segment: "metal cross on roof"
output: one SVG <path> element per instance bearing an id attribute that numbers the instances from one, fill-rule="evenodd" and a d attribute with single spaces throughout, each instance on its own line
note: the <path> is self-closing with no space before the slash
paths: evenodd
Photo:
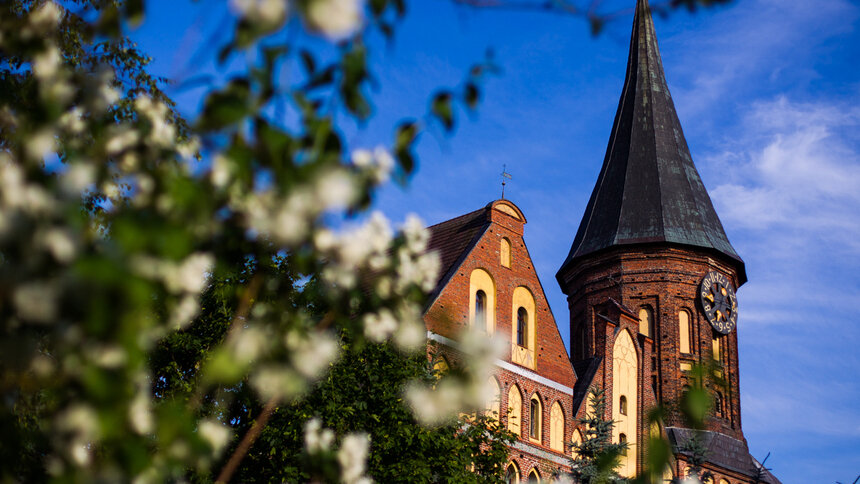
<path id="1" fill-rule="evenodd" d="M 502 179 L 502 190 L 501 199 L 504 199 L 505 197 L 504 195 L 506 183 L 506 179 L 512 179 L 512 175 L 506 172 L 506 164 L 503 164 L 503 172 L 501 173 Z"/>

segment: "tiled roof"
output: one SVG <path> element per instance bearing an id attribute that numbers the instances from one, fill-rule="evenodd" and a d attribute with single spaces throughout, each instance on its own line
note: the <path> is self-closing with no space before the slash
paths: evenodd
<path id="1" fill-rule="evenodd" d="M 568 256 L 559 272 L 558 278 L 573 261 L 589 254 L 611 247 L 636 244 L 667 243 L 698 247 L 724 254 L 737 266 L 741 284 L 746 280 L 744 264 L 730 243 L 693 161 L 665 78 L 650 8 L 647 0 L 639 0 L 633 26 L 626 77 L 602 167 Z"/>
<path id="2" fill-rule="evenodd" d="M 742 441 L 717 432 L 707 431 L 701 431 L 700 435 L 705 448 L 707 461 L 725 469 L 741 473 L 751 477 L 755 477 L 760 465 L 749 453 L 746 443 Z M 675 451 L 684 454 L 689 454 L 681 449 L 696 435 L 696 430 L 673 427 L 667 427 L 666 430 L 670 443 Z M 767 484 L 781 484 L 779 480 L 765 469 L 760 482 Z"/>
<path id="3" fill-rule="evenodd" d="M 433 301 L 450 278 L 473 246 L 490 225 L 490 221 L 487 213 L 490 205 L 458 217 L 427 227 L 431 234 L 428 251 L 436 251 L 439 255 L 441 264 L 440 269 L 440 276 L 429 300 Z"/>

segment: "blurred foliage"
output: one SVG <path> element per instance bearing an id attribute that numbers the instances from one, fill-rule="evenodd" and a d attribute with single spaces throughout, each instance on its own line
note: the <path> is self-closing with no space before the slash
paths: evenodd
<path id="1" fill-rule="evenodd" d="M 429 428 L 419 427 L 404 405 L 403 382 L 421 384 L 430 395 L 421 312 L 423 301 L 437 280 L 439 260 L 426 252 L 428 236 L 421 221 L 411 217 L 397 233 L 382 215 L 368 212 L 378 188 L 393 178 L 404 185 L 417 167 L 415 145 L 423 132 L 455 133 L 459 117 L 478 108 L 487 76 L 499 73 L 492 52 L 467 70 L 462 81 L 429 93 L 426 113 L 403 113 L 386 147 L 350 147 L 339 126 L 343 122 L 363 123 L 373 114 L 369 34 L 393 39 L 408 6 L 401 0 L 235 0 L 222 44 L 212 46 L 222 67 L 238 60 L 229 80 L 209 83 L 199 117 L 186 123 L 163 92 L 165 81 L 145 72 L 150 59 L 124 36 L 129 26 L 144 21 L 144 0 L 11 0 L 0 4 L 0 392 L 0 477 L 3 481 L 112 482 L 160 482 L 186 479 L 265 480 L 308 476 L 351 484 L 393 478 L 393 470 L 416 479 L 497 481 L 506 437 L 482 418 Z M 485 385 L 490 364 L 473 358 L 446 387 L 459 409 L 476 409 L 469 386 Z M 329 446 L 309 445 L 308 436 L 333 436 Z M 300 77 L 284 78 L 283 69 L 297 66 Z M 421 457 L 423 464 L 402 458 L 404 450 Z M 473 344 L 489 363 L 493 353 Z M 294 25 L 299 35 L 283 35 Z"/>

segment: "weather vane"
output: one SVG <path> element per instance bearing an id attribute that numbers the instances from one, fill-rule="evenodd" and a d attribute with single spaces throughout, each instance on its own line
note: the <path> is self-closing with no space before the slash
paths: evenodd
<path id="1" fill-rule="evenodd" d="M 505 195 L 504 195 L 506 183 L 506 179 L 512 179 L 512 178 L 511 174 L 507 173 L 506 170 L 506 164 L 503 164 L 503 172 L 501 173 L 502 179 L 502 190 L 501 199 L 505 199 Z"/>

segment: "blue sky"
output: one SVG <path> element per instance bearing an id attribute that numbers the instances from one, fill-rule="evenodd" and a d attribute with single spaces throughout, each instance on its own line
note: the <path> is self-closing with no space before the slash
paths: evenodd
<path id="1" fill-rule="evenodd" d="M 852 482 L 860 472 L 860 328 L 855 319 L 860 301 L 860 2 L 847 0 L 739 0 L 729 6 L 655 19 L 667 80 L 694 159 L 734 247 L 746 261 L 749 282 L 738 290 L 742 412 L 743 425 L 752 453 L 760 459 L 770 451 L 769 464 L 784 483 Z M 429 132 L 419 141 L 420 169 L 407 188 L 387 187 L 379 196 L 375 206 L 396 221 L 415 211 L 430 225 L 475 209 L 498 197 L 503 163 L 514 176 L 506 194 L 527 214 L 526 241 L 565 340 L 569 343 L 565 300 L 553 277 L 568 251 L 602 161 L 624 76 L 634 0 L 604 0 L 602 11 L 631 10 L 594 39 L 581 18 L 534 13 L 470 10 L 443 0 L 411 1 L 411 10 L 391 46 L 376 42 L 373 61 L 380 88 L 374 93 L 375 115 L 365 126 L 346 125 L 345 134 L 351 146 L 372 146 L 389 141 L 394 121 L 425 113 L 428 96 L 439 86 L 455 86 L 491 46 L 504 73 L 486 82 L 485 98 L 476 116 L 459 113 L 461 122 L 454 137 Z M 212 50 L 199 47 L 228 40 L 221 30 L 224 2 L 150 1 L 147 21 L 133 35 L 142 48 L 155 57 L 154 73 L 181 80 L 212 69 Z M 199 109 L 199 90 L 174 94 L 189 118 Z"/>

